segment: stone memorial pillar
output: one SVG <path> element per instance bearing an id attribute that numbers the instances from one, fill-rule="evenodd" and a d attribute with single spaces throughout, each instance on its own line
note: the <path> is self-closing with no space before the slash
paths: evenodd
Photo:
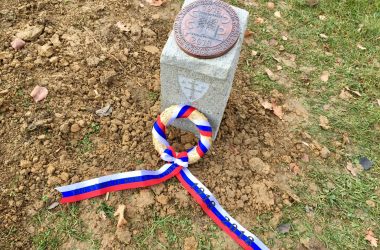
<path id="1" fill-rule="evenodd" d="M 216 0 L 185 0 L 182 10 L 176 20 L 174 28 L 162 52 L 160 61 L 161 73 L 160 77 L 161 85 L 161 110 L 175 104 L 187 104 L 195 107 L 207 116 L 213 129 L 213 140 L 216 137 L 232 87 L 234 77 L 247 24 L 248 12 L 240 8 L 229 6 L 225 8 L 227 4 Z M 172 124 L 177 127 L 198 134 L 195 126 L 186 119 L 178 119 Z M 203 2 L 216 4 L 206 7 L 202 6 L 193 8 L 194 4 Z M 197 50 L 197 47 L 191 47 L 197 44 L 201 46 L 209 46 L 209 48 Z M 187 7 L 191 12 L 187 14 L 183 12 Z M 237 28 L 233 30 L 235 23 Z"/>

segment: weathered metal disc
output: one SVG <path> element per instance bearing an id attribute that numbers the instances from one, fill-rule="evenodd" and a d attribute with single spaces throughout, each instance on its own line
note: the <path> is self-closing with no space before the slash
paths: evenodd
<path id="1" fill-rule="evenodd" d="M 174 25 L 175 38 L 178 45 L 185 53 L 198 58 L 213 58 L 218 57 L 226 53 L 234 46 L 238 39 L 240 34 L 240 30 L 239 19 L 235 11 L 227 4 L 218 0 L 197 0 L 182 9 L 176 18 Z"/>

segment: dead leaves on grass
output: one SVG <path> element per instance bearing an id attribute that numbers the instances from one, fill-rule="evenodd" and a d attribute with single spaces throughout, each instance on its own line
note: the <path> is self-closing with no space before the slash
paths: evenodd
<path id="1" fill-rule="evenodd" d="M 270 102 L 266 100 L 261 100 L 260 102 L 264 109 L 268 110 L 272 110 L 274 114 L 282 120 L 284 115 L 282 106 L 277 105 L 275 102 Z"/>
<path id="2" fill-rule="evenodd" d="M 320 75 L 320 80 L 324 82 L 327 82 L 329 79 L 330 73 L 327 71 L 323 71 L 321 77 Z"/>
<path id="3" fill-rule="evenodd" d="M 372 230 L 371 229 L 367 229 L 366 236 L 365 235 L 365 240 L 367 240 L 370 244 L 371 246 L 376 247 L 378 246 L 378 240 L 375 236 Z"/>
<path id="4" fill-rule="evenodd" d="M 326 130 L 330 129 L 329 122 L 328 118 L 325 116 L 320 115 L 319 119 L 320 123 L 319 122 L 320 127 Z"/>
<path id="5" fill-rule="evenodd" d="M 359 166 L 356 164 L 352 164 L 351 162 L 347 162 L 346 169 L 350 172 L 352 176 L 356 177 L 363 169 Z"/>

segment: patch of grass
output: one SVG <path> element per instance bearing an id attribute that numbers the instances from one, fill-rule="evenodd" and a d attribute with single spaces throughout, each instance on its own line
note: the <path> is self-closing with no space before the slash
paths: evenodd
<path id="1" fill-rule="evenodd" d="M 98 208 L 97 207 L 97 211 L 103 211 L 108 218 L 113 219 L 114 219 L 114 216 L 115 208 L 109 205 L 104 202 L 101 202 Z"/>
<path id="2" fill-rule="evenodd" d="M 176 245 L 178 246 L 179 242 L 178 241 L 183 239 L 190 234 L 191 230 L 191 225 L 192 223 L 190 219 L 186 218 L 180 218 L 169 216 L 164 217 L 158 217 L 154 218 L 153 222 L 152 222 L 150 227 L 145 229 L 143 232 L 136 237 L 136 241 L 138 245 L 141 249 L 145 249 L 152 243 L 161 245 L 163 244 L 157 238 L 157 236 L 160 232 L 164 234 L 167 241 L 168 246 L 163 246 L 166 248 Z"/>
<path id="3" fill-rule="evenodd" d="M 35 248 L 40 250 L 49 249 L 56 249 L 60 246 L 62 242 L 68 238 L 72 238 L 79 241 L 88 241 L 95 249 L 98 244 L 95 239 L 93 240 L 90 233 L 88 233 L 82 221 L 79 217 L 79 210 L 78 206 L 74 205 L 70 205 L 67 210 L 62 210 L 56 213 L 52 213 L 46 210 L 36 215 L 33 219 L 34 224 L 43 229 L 33 236 L 32 241 Z"/>
<path id="4" fill-rule="evenodd" d="M 78 146 L 81 152 L 83 153 L 91 151 L 93 148 L 93 144 L 90 138 L 91 136 L 92 135 L 98 133 L 100 130 L 100 124 L 98 123 L 92 123 L 89 127 L 90 130 L 84 136 L 78 143 Z"/>
<path id="5" fill-rule="evenodd" d="M 244 48 L 244 53 L 250 55 L 252 49 L 257 51 L 259 55 L 249 56 L 241 67 L 251 75 L 251 89 L 265 95 L 275 89 L 292 97 L 296 96 L 305 101 L 310 113 L 309 122 L 301 126 L 316 140 L 342 157 L 323 161 L 319 159 L 308 163 L 308 169 L 295 188 L 302 202 L 284 208 L 282 222 L 291 222 L 292 230 L 286 234 L 280 234 L 268 224 L 273 214 L 263 214 L 257 218 L 261 225 L 253 231 L 259 234 L 271 234 L 266 243 L 277 248 L 294 249 L 301 247 L 300 239 L 312 238 L 328 249 L 369 249 L 369 244 L 364 239 L 366 228 L 372 228 L 376 236 L 380 235 L 378 220 L 380 218 L 379 193 L 380 171 L 378 167 L 380 158 L 380 131 L 375 128 L 380 126 L 380 109 L 375 101 L 380 98 L 379 66 L 380 46 L 378 41 L 380 34 L 380 1 L 356 1 L 352 0 L 334 1 L 320 1 L 316 7 L 309 7 L 304 0 L 291 0 L 284 3 L 275 2 L 277 10 L 281 12 L 282 18 L 274 18 L 274 13 L 266 8 L 266 1 L 258 1 L 259 8 L 249 8 L 251 20 L 248 26 L 253 32 L 255 43 L 251 46 Z M 376 163 L 371 170 L 362 173 L 356 178 L 351 176 L 345 169 L 347 161 L 356 162 L 360 156 L 366 156 Z M 285 88 L 270 80 L 264 71 L 265 67 L 274 70 L 278 64 L 282 66 L 281 72 L 285 73 L 293 82 L 292 86 Z M 297 67 L 291 68 L 275 61 L 273 57 L 282 56 L 286 53 L 295 54 Z M 339 94 L 345 87 L 359 92 L 362 96 L 354 96 L 348 100 L 340 99 Z M 331 128 L 325 131 L 319 127 L 319 115 L 325 115 L 329 120 Z M 348 146 L 337 148 L 336 142 L 342 142 L 342 133 L 347 133 L 351 142 Z M 307 191 L 309 183 L 314 183 L 321 189 L 314 197 Z M 302 66 L 315 68 L 312 72 L 307 74 L 307 82 L 303 77 Z M 330 76 L 327 82 L 320 81 L 320 76 L 323 71 L 328 71 Z M 258 17 L 264 18 L 265 23 L 259 26 L 253 22 Z M 270 39 L 275 39 L 279 45 L 267 46 Z M 306 205 L 315 209 L 312 214 L 305 212 Z M 369 200 L 375 202 L 376 207 L 371 207 L 365 202 Z M 321 39 L 320 34 L 328 35 L 328 39 Z M 281 39 L 284 34 L 289 38 L 286 42 Z M 358 48 L 358 43 L 367 49 L 363 50 Z M 325 20 L 319 19 L 320 14 L 324 16 Z M 284 47 L 283 51 L 278 50 L 280 45 Z"/>
<path id="6" fill-rule="evenodd" d="M 158 92 L 150 91 L 148 93 L 148 99 L 153 102 L 156 102 L 158 99 L 160 94 Z"/>
<path id="7" fill-rule="evenodd" d="M 152 222 L 149 223 L 150 226 L 145 228 L 141 233 L 136 236 L 134 242 L 136 242 L 140 250 L 141 249 L 146 249 L 153 245 L 158 245 L 164 249 L 181 249 L 183 246 L 185 238 L 193 236 L 198 240 L 198 249 L 212 249 L 211 244 L 211 239 L 215 239 L 219 237 L 215 234 L 219 229 L 215 226 L 208 227 L 207 231 L 199 233 L 194 232 L 192 225 L 193 221 L 190 216 L 184 215 L 179 216 L 175 216 L 155 217 Z M 165 242 L 160 241 L 158 238 L 159 235 L 163 235 Z"/>
<path id="8" fill-rule="evenodd" d="M 369 173 L 364 173 L 358 178 L 353 177 L 348 174 L 334 173 L 327 170 L 323 171 L 315 169 L 309 173 L 308 179 L 304 180 L 305 186 L 299 188 L 299 193 L 303 202 L 287 208 L 284 211 L 284 220 L 288 221 L 294 225 L 293 232 L 282 236 L 284 238 L 289 238 L 296 243 L 302 238 L 315 238 L 324 244 L 329 249 L 368 249 L 368 243 L 364 239 L 367 228 L 371 228 L 375 232 L 380 232 L 380 226 L 377 219 L 380 218 L 380 201 L 376 193 L 380 185 L 377 178 L 373 178 Z M 310 195 L 307 191 L 307 183 L 315 182 L 320 189 L 317 195 Z M 309 214 L 304 210 L 306 205 L 313 207 L 313 212 Z M 369 200 L 375 203 L 374 207 L 370 206 L 365 202 Z M 280 235 L 276 236 L 281 239 Z"/>

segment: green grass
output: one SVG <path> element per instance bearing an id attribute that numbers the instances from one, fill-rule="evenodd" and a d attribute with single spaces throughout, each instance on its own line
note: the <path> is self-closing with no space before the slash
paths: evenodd
<path id="1" fill-rule="evenodd" d="M 380 235 L 378 221 L 380 217 L 379 190 L 380 131 L 374 128 L 380 123 L 380 108 L 376 102 L 380 97 L 380 69 L 375 62 L 380 60 L 380 0 L 365 0 L 321 1 L 316 7 L 309 7 L 304 0 L 286 1 L 286 8 L 281 9 L 279 2 L 275 1 L 276 9 L 281 12 L 282 18 L 278 19 L 273 16 L 273 11 L 266 9 L 266 1 L 259 1 L 260 8 L 249 8 L 251 20 L 248 26 L 254 33 L 255 44 L 244 47 L 244 54 L 248 55 L 241 67 L 251 75 L 251 89 L 263 95 L 269 95 L 274 88 L 289 98 L 297 97 L 302 99 L 310 114 L 308 122 L 298 126 L 307 131 L 314 138 L 333 152 L 340 152 L 341 159 L 315 159 L 307 164 L 304 178 L 299 177 L 298 194 L 303 202 L 284 208 L 281 223 L 288 222 L 292 224 L 292 230 L 286 234 L 280 234 L 267 224 L 273 214 L 263 214 L 257 218 L 261 225 L 255 231 L 259 233 L 271 232 L 273 236 L 268 238 L 267 243 L 272 246 L 294 249 L 299 248 L 301 238 L 312 238 L 328 249 L 370 249 L 369 243 L 364 240 L 366 228 L 372 228 L 376 236 Z M 344 169 L 348 161 L 357 162 L 362 155 L 369 158 L 376 164 L 371 170 L 363 172 L 357 177 L 352 176 Z M 292 87 L 284 87 L 269 79 L 264 70 L 266 67 L 276 72 L 276 65 L 282 65 L 282 72 L 292 80 Z M 288 67 L 276 61 L 273 57 L 283 56 L 285 52 L 296 55 L 296 68 Z M 360 92 L 361 96 L 355 96 L 349 100 L 343 100 L 338 97 L 344 87 Z M 343 133 L 348 133 L 351 144 L 343 148 L 336 148 L 335 140 L 341 142 Z M 329 120 L 331 129 L 325 131 L 319 127 L 319 115 L 325 115 Z M 314 67 L 314 71 L 309 74 L 307 83 L 302 78 L 301 66 Z M 312 196 L 306 191 L 310 182 L 315 183 L 320 189 L 316 196 Z M 320 81 L 320 75 L 326 70 L 331 73 L 327 83 Z M 260 41 L 276 39 L 279 44 L 271 46 Z M 252 22 L 258 17 L 263 17 L 266 23 L 259 25 Z M 313 217 L 306 213 L 305 209 L 306 205 L 314 208 Z M 366 204 L 367 199 L 374 201 L 376 205 L 373 209 Z M 285 31 L 289 39 L 284 42 L 281 37 Z M 258 55 L 251 57 L 251 50 L 257 51 Z M 328 39 L 319 38 L 321 33 L 326 34 Z M 325 104 L 331 105 L 329 110 L 323 110 Z M 357 49 L 358 44 L 364 46 L 366 50 Z M 327 18 L 321 21 L 318 15 L 323 15 Z M 285 48 L 284 52 L 279 51 L 280 44 Z"/>
<path id="2" fill-rule="evenodd" d="M 97 210 L 99 211 L 103 211 L 108 218 L 113 219 L 114 219 L 114 216 L 115 208 L 109 205 L 104 202 L 101 202 Z"/>
<path id="3" fill-rule="evenodd" d="M 184 239 L 188 237 L 194 236 L 197 241 L 198 239 L 198 244 L 197 248 L 203 250 L 212 249 L 211 244 L 211 239 L 219 239 L 216 233 L 219 229 L 215 226 L 208 227 L 207 231 L 201 232 L 194 232 L 196 231 L 193 227 L 193 221 L 191 217 L 184 215 L 180 216 L 166 216 L 164 217 L 156 216 L 149 225 L 149 227 L 145 227 L 142 232 L 135 236 L 133 241 L 138 245 L 138 249 L 147 249 L 152 245 L 156 246 L 160 249 L 181 249 L 184 243 Z M 163 242 L 159 240 L 159 235 L 162 235 L 166 240 Z"/>
<path id="4" fill-rule="evenodd" d="M 82 220 L 79 217 L 79 207 L 75 205 L 71 205 L 66 209 L 62 209 L 58 212 L 52 213 L 46 210 L 42 211 L 36 215 L 33 219 L 33 224 L 39 228 L 42 229 L 32 237 L 32 241 L 35 248 L 39 250 L 52 249 L 57 249 L 63 243 L 70 238 L 74 239 L 78 241 L 88 241 L 92 247 L 92 249 L 99 249 L 99 242 L 93 239 L 91 233 L 88 233 L 87 229 L 84 225 Z"/>
<path id="5" fill-rule="evenodd" d="M 93 143 L 91 140 L 91 136 L 94 134 L 98 133 L 100 130 L 100 124 L 96 123 L 92 123 L 89 127 L 89 130 L 78 143 L 78 145 L 80 152 L 85 153 L 91 151 L 93 148 Z"/>
<path id="6" fill-rule="evenodd" d="M 158 99 L 160 94 L 158 92 L 150 91 L 148 93 L 148 99 L 152 102 L 156 102 Z"/>

